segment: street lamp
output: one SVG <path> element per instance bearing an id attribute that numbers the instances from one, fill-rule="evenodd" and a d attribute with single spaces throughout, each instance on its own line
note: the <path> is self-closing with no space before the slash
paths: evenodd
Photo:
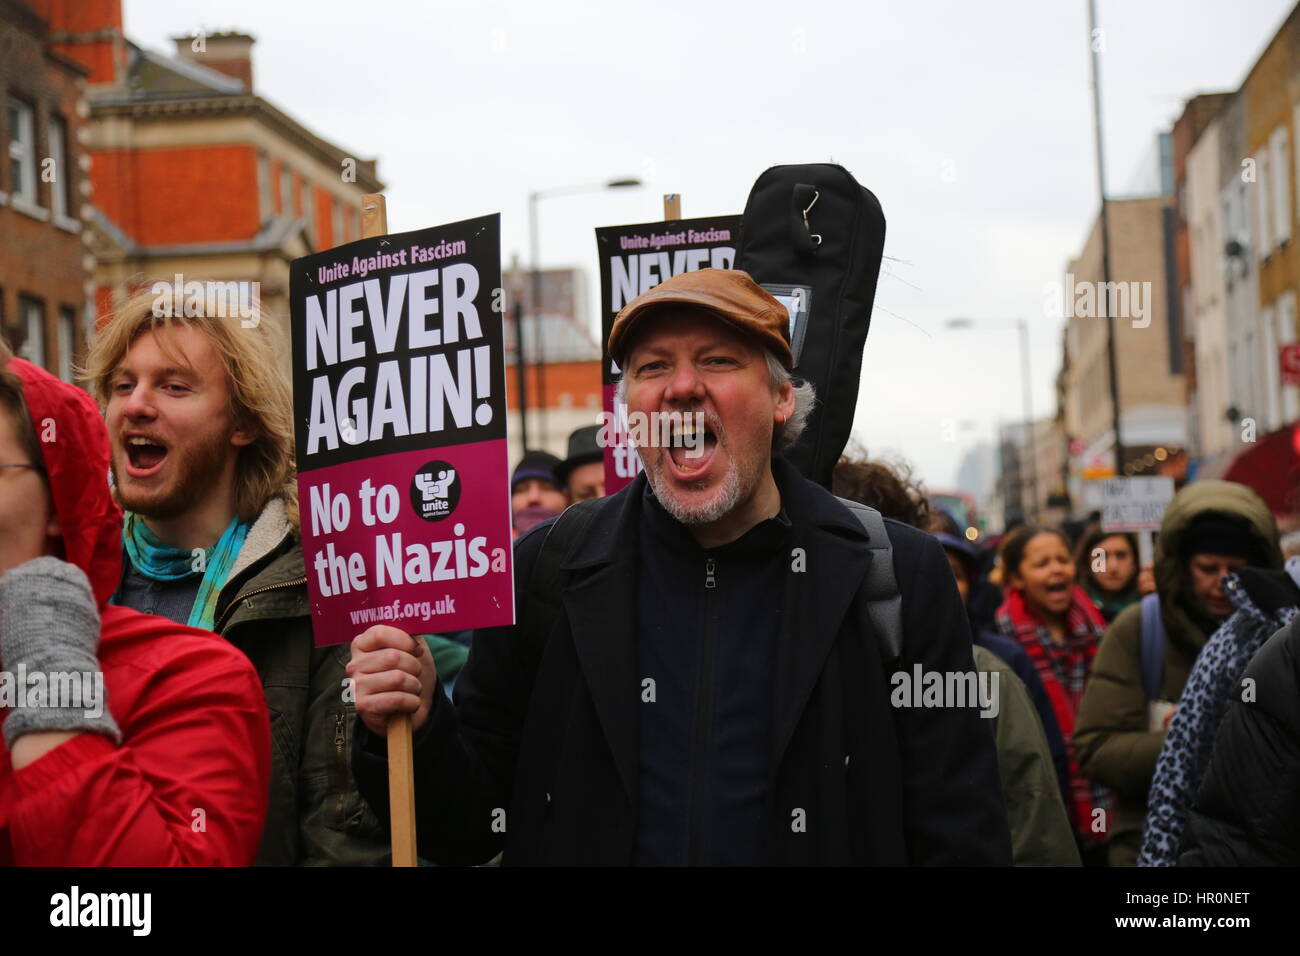
<path id="1" fill-rule="evenodd" d="M 1023 411 L 1025 418 L 1029 456 L 1028 482 L 1031 490 L 1030 507 L 1035 514 L 1037 510 L 1036 466 L 1036 450 L 1032 406 L 1028 322 L 1023 318 L 999 321 L 977 321 L 966 317 L 949 318 L 944 325 L 951 330 L 1018 328 L 1022 371 Z M 1027 513 L 1027 520 L 1033 516 Z"/>
<path id="2" fill-rule="evenodd" d="M 597 192 L 609 189 L 640 187 L 643 183 L 639 178 L 628 177 L 613 179 L 600 183 L 555 187 L 529 192 L 529 231 L 532 311 L 534 321 L 537 375 L 539 443 L 544 443 L 545 361 L 543 347 L 541 279 L 539 257 L 538 220 L 538 204 L 540 200 L 557 196 Z M 526 379 L 521 371 L 520 417 L 523 424 L 522 433 L 526 441 Z M 524 368 L 523 337 L 522 330 L 518 330 L 518 339 L 520 368 Z"/>

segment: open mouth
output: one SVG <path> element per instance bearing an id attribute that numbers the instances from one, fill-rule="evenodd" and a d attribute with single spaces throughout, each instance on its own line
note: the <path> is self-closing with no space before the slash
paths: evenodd
<path id="1" fill-rule="evenodd" d="M 127 459 L 127 473 L 133 477 L 146 477 L 156 472 L 164 461 L 168 453 L 167 447 L 153 437 L 137 436 L 130 436 L 125 439 L 124 446 Z"/>
<path id="2" fill-rule="evenodd" d="M 1068 581 L 1058 581 L 1045 584 L 1045 589 L 1049 597 L 1057 597 L 1068 596 L 1070 593 L 1070 585 Z"/>
<path id="3" fill-rule="evenodd" d="M 680 421 L 675 421 L 670 429 L 668 454 L 675 469 L 682 475 L 694 475 L 704 470 L 711 461 L 718 446 L 718 437 L 712 425 L 707 422 L 702 414 L 685 414 Z"/>

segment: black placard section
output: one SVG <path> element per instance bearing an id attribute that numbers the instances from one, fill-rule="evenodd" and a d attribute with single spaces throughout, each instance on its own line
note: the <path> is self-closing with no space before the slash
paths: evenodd
<path id="1" fill-rule="evenodd" d="M 597 228 L 596 232 L 601 283 L 602 353 L 602 385 L 613 385 L 618 379 L 607 350 L 609 335 L 614 319 L 623 306 L 641 293 L 678 274 L 705 268 L 734 268 L 742 217 L 732 215 Z"/>
<path id="2" fill-rule="evenodd" d="M 436 227 L 358 241 L 291 262 L 290 291 L 297 463 L 301 471 L 396 452 L 506 437 L 506 401 L 500 312 L 505 308 L 500 276 L 500 215 L 495 214 Z"/>

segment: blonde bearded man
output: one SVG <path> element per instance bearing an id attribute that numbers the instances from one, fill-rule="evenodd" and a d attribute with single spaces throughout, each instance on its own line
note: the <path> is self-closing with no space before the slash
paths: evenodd
<path id="1" fill-rule="evenodd" d="M 103 327 L 87 358 L 86 379 L 104 410 L 110 438 L 114 492 L 125 514 L 123 574 L 114 602 L 217 633 L 244 652 L 258 669 L 270 710 L 273 757 L 269 813 L 256 863 L 270 865 L 379 864 L 387 861 L 386 834 L 356 790 L 349 767 L 349 741 L 355 710 L 343 686 L 347 647 L 314 647 L 303 557 L 297 526 L 291 393 L 278 359 L 286 345 L 272 320 L 246 323 L 215 308 L 172 310 L 170 296 L 146 293 L 129 300 Z"/>

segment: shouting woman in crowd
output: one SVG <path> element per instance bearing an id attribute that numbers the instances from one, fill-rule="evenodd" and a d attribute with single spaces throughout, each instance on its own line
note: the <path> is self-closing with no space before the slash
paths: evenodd
<path id="1" fill-rule="evenodd" d="M 1075 567 L 1066 538 L 1054 529 L 1029 526 L 1018 529 L 1003 542 L 1001 560 L 1006 598 L 995 616 L 999 632 L 1018 641 L 1034 663 L 1051 700 L 1056 719 L 1067 745 L 1071 790 L 1068 808 L 1085 864 L 1103 864 L 1105 859 L 1104 832 L 1097 831 L 1097 821 L 1104 821 L 1109 795 L 1081 774 L 1071 740 L 1076 714 L 1105 625 L 1099 612 L 1076 582 Z"/>

